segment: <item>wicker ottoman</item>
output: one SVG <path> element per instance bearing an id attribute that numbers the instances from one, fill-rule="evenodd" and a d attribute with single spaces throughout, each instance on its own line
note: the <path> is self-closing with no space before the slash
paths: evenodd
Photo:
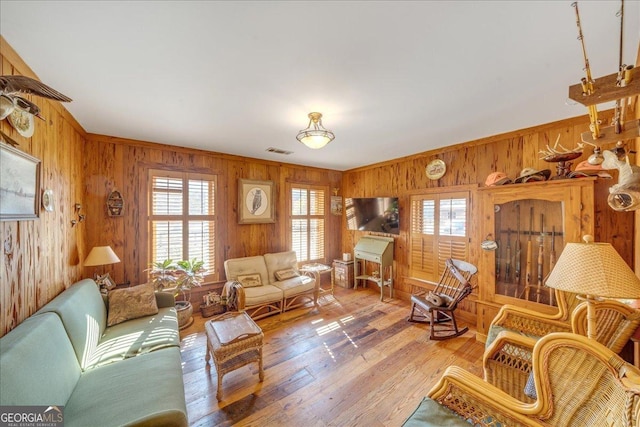
<path id="1" fill-rule="evenodd" d="M 205 322 L 205 329 L 207 338 L 206 361 L 207 365 L 212 355 L 218 376 L 216 398 L 220 402 L 222 394 L 222 379 L 225 374 L 253 362 L 258 362 L 259 376 L 260 383 L 264 378 L 263 364 L 262 357 L 263 333 L 259 326 L 244 312 L 228 312 Z"/>

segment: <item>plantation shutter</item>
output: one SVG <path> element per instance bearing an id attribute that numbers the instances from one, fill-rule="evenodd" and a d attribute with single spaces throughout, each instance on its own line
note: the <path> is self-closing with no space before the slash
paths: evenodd
<path id="1" fill-rule="evenodd" d="M 216 181 L 215 176 L 174 171 L 157 170 L 151 169 L 149 173 L 150 191 L 149 216 L 148 220 L 150 240 L 149 263 L 161 262 L 167 259 L 176 261 L 196 258 L 203 261 L 207 274 L 206 279 L 212 279 L 217 275 L 215 249 L 215 193 Z"/>
<path id="2" fill-rule="evenodd" d="M 444 263 L 447 258 L 454 258 L 468 261 L 468 228 L 467 223 L 468 193 L 440 193 L 438 194 L 418 195 L 411 197 L 410 264 L 410 276 L 431 281 L 438 281 L 444 267 Z"/>
<path id="3" fill-rule="evenodd" d="M 290 248 L 295 251 L 299 262 L 310 261 L 324 261 L 325 255 L 325 231 L 326 193 L 326 189 L 319 187 L 291 184 L 290 193 L 291 198 L 290 201 Z"/>

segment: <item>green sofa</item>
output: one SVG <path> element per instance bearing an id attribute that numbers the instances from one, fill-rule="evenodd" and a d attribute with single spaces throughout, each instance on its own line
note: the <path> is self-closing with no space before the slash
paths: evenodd
<path id="1" fill-rule="evenodd" d="M 36 313 L 0 339 L 0 406 L 27 405 L 64 406 L 64 426 L 188 426 L 182 373 L 177 318 L 172 294 L 156 293 L 157 314 L 130 320 L 107 327 L 108 303 L 100 293 L 94 281 L 87 278 L 71 286 Z"/>

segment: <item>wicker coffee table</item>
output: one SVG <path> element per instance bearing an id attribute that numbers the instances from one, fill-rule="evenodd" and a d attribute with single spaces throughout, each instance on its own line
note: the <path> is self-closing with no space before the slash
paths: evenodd
<path id="1" fill-rule="evenodd" d="M 259 326 L 244 312 L 229 312 L 215 317 L 205 323 L 205 329 L 207 337 L 206 361 L 207 365 L 212 355 L 218 376 L 216 398 L 220 402 L 222 394 L 222 379 L 225 374 L 253 362 L 258 362 L 259 376 L 260 383 L 264 378 L 263 364 L 262 357 L 263 333 Z"/>

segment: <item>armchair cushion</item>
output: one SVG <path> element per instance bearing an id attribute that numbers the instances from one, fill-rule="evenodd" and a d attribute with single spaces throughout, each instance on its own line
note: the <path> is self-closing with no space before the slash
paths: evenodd
<path id="1" fill-rule="evenodd" d="M 252 306 L 275 302 L 280 302 L 282 299 L 282 290 L 275 286 L 271 285 L 264 285 L 262 286 L 244 288 L 245 296 L 245 306 Z"/>
<path id="2" fill-rule="evenodd" d="M 403 427 L 437 427 L 441 426 L 456 427 L 468 427 L 471 425 L 450 409 L 441 405 L 437 402 L 429 397 L 425 397 L 420 404 L 408 419 L 404 422 Z"/>
<path id="3" fill-rule="evenodd" d="M 130 319 L 134 319 L 158 313 L 158 309 L 154 289 L 151 285 L 141 285 L 129 288 L 119 289 L 109 292 L 109 309 L 107 323 L 108 326 L 112 326 Z"/>
<path id="4" fill-rule="evenodd" d="M 269 281 L 272 283 L 280 280 L 275 274 L 275 273 L 285 269 L 297 269 L 297 257 L 295 251 L 286 251 L 288 252 L 270 253 L 264 255 L 264 260 L 266 264 L 266 267 L 269 273 Z"/>
<path id="5" fill-rule="evenodd" d="M 286 299 L 292 296 L 311 291 L 315 288 L 315 279 L 307 276 L 296 276 L 289 279 L 275 282 L 273 285 L 282 290 Z"/>
<path id="6" fill-rule="evenodd" d="M 225 273 L 228 280 L 238 280 L 238 277 L 244 275 L 259 274 L 262 285 L 266 285 L 271 283 L 263 255 L 262 256 L 253 256 L 248 257 L 229 259 L 224 262 Z"/>

